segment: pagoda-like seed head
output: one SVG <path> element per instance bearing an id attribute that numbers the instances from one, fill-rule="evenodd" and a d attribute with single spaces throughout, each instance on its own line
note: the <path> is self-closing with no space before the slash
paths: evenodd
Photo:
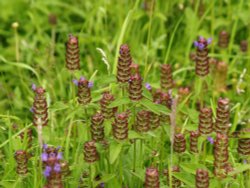
<path id="1" fill-rule="evenodd" d="M 26 175 L 28 172 L 28 155 L 26 151 L 22 150 L 19 150 L 15 152 L 15 158 L 17 165 L 16 170 L 17 174 L 22 175 Z"/>
<path id="2" fill-rule="evenodd" d="M 216 117 L 215 130 L 217 133 L 228 134 L 230 126 L 229 128 L 230 113 L 229 100 L 230 99 L 224 98 L 220 98 L 218 101 L 217 106 Z"/>
<path id="3" fill-rule="evenodd" d="M 33 129 L 29 128 L 28 129 L 21 133 L 20 132 L 20 137 L 23 143 L 26 138 L 27 143 L 27 147 L 29 150 L 32 146 L 33 135 L 32 130 Z"/>
<path id="4" fill-rule="evenodd" d="M 86 105 L 90 103 L 92 99 L 91 96 L 91 89 L 92 85 L 90 81 L 89 81 L 83 77 L 81 77 L 78 81 L 77 85 L 78 87 L 78 103 L 82 105 Z"/>
<path id="5" fill-rule="evenodd" d="M 54 14 L 49 14 L 48 19 L 48 21 L 50 25 L 55 26 L 57 23 L 57 16 Z"/>
<path id="6" fill-rule="evenodd" d="M 250 138 L 240 138 L 238 141 L 238 149 L 237 147 L 238 153 L 242 156 L 250 156 Z M 243 135 L 248 133 L 249 135 L 250 131 L 250 128 L 245 128 L 240 131 Z"/>
<path id="7" fill-rule="evenodd" d="M 92 139 L 97 142 L 100 141 L 102 141 L 104 138 L 104 125 L 103 127 L 104 118 L 102 114 L 100 113 L 96 113 L 96 114 L 92 116 L 91 121 L 91 131 Z"/>
<path id="8" fill-rule="evenodd" d="M 184 135 L 180 133 L 176 133 L 174 136 L 174 151 L 177 153 L 181 153 L 185 152 L 186 148 L 186 141 Z"/>
<path id="9" fill-rule="evenodd" d="M 128 138 L 128 114 L 125 112 L 123 112 L 119 114 L 116 114 L 114 123 L 112 125 L 113 136 L 118 140 L 124 140 Z"/>
<path id="10" fill-rule="evenodd" d="M 72 35 L 69 35 L 68 42 L 67 40 L 66 47 L 66 68 L 71 71 L 79 70 L 80 68 L 80 60 L 79 49 L 78 38 Z"/>
<path id="11" fill-rule="evenodd" d="M 150 112 L 145 110 L 142 110 L 138 112 L 136 116 L 136 120 L 135 129 L 137 132 L 142 133 L 149 131 L 150 127 Z"/>
<path id="12" fill-rule="evenodd" d="M 172 69 L 170 64 L 165 64 L 161 65 L 161 89 L 167 91 L 170 89 L 172 89 L 174 84 L 172 76 Z"/>
<path id="13" fill-rule="evenodd" d="M 210 38 L 206 40 L 204 37 L 199 37 L 199 40 L 194 42 L 194 46 L 197 48 L 196 53 L 196 61 L 195 59 L 196 65 L 195 70 L 197 75 L 203 77 L 209 74 L 209 61 L 207 45 L 211 43 L 212 39 Z"/>
<path id="14" fill-rule="evenodd" d="M 139 101 L 143 98 L 142 91 L 142 78 L 139 72 L 139 67 L 135 65 L 131 65 L 133 66 L 132 70 L 134 70 L 130 77 L 129 82 L 129 98 L 133 101 Z"/>
<path id="15" fill-rule="evenodd" d="M 190 87 L 180 87 L 178 90 L 178 102 L 182 102 L 190 93 L 191 91 L 190 92 Z"/>
<path id="16" fill-rule="evenodd" d="M 38 126 L 38 124 L 41 124 L 42 126 L 46 126 L 48 122 L 48 111 L 46 98 L 45 93 L 46 92 L 44 88 L 40 87 L 35 87 L 37 86 L 33 85 L 32 88 L 35 93 L 35 95 L 34 100 L 32 108 L 33 118 L 33 124 L 36 126 Z"/>
<path id="17" fill-rule="evenodd" d="M 84 146 L 84 160 L 88 163 L 92 163 L 97 161 L 98 159 L 99 161 L 99 155 L 97 151 L 96 145 L 94 141 L 89 141 L 85 143 Z"/>
<path id="18" fill-rule="evenodd" d="M 195 176 L 196 182 L 196 188 L 209 188 L 209 175 L 207 170 L 201 169 L 197 169 L 196 172 L 196 178 Z"/>
<path id="19" fill-rule="evenodd" d="M 223 48 L 227 48 L 229 44 L 229 35 L 227 31 L 224 30 L 220 32 L 219 35 L 219 42 L 218 43 L 219 47 Z"/>
<path id="20" fill-rule="evenodd" d="M 148 168 L 146 169 L 145 184 L 145 188 L 160 188 L 159 174 L 157 169 L 153 167 Z"/>
<path id="21" fill-rule="evenodd" d="M 193 153 L 198 153 L 198 138 L 200 134 L 199 135 L 199 131 L 191 131 L 190 134 L 190 151 Z"/>
<path id="22" fill-rule="evenodd" d="M 228 161 L 229 157 L 228 148 L 228 136 L 224 134 L 217 133 L 216 139 L 214 145 L 214 173 L 216 177 L 221 178 L 225 178 L 227 175 L 226 165 Z"/>
<path id="23" fill-rule="evenodd" d="M 106 92 L 104 92 L 102 96 L 102 99 L 100 101 L 101 110 L 102 114 L 103 115 L 105 119 L 111 119 L 113 117 L 117 110 L 117 107 L 111 108 L 108 107 L 110 103 L 114 101 L 115 99 L 113 95 L 108 91 Z"/>
<path id="24" fill-rule="evenodd" d="M 246 40 L 242 40 L 240 43 L 240 48 L 243 53 L 247 52 L 248 50 L 248 41 Z"/>
<path id="25" fill-rule="evenodd" d="M 130 66 L 132 62 L 132 58 L 130 54 L 130 50 L 127 44 L 122 44 L 120 48 L 120 55 L 118 59 L 117 75 L 116 77 L 118 82 L 121 83 L 127 83 L 129 81 L 130 75 Z"/>
<path id="26" fill-rule="evenodd" d="M 212 113 L 212 109 L 210 108 L 205 107 L 200 109 L 199 120 L 199 127 L 198 125 L 199 132 L 200 134 L 205 135 L 212 133 L 213 129 L 213 124 Z"/>

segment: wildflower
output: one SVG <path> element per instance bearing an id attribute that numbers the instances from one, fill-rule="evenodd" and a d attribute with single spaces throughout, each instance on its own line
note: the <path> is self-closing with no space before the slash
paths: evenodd
<path id="1" fill-rule="evenodd" d="M 146 83 L 145 86 L 146 89 L 150 91 L 152 90 L 152 88 L 150 84 L 148 83 Z"/>
<path id="2" fill-rule="evenodd" d="M 172 89 L 174 84 L 173 82 L 172 73 L 172 69 L 170 64 L 164 64 L 162 65 L 161 66 L 161 89 L 167 91 L 170 89 Z"/>
<path id="3" fill-rule="evenodd" d="M 137 101 L 141 100 L 143 96 L 142 95 L 142 80 L 141 76 L 139 72 L 139 66 L 135 64 L 131 64 L 131 72 L 135 72 L 131 74 L 129 82 L 129 98 L 133 101 Z"/>
<path id="4" fill-rule="evenodd" d="M 180 180 L 176 178 L 172 175 L 172 187 L 175 188 L 180 188 L 181 186 L 181 182 Z M 169 171 L 168 169 L 164 169 L 163 173 L 165 177 L 166 175 L 167 185 L 169 185 L 170 178 L 169 177 Z M 173 166 L 171 170 L 172 170 L 172 173 L 176 173 L 180 172 L 180 170 L 179 166 Z"/>
<path id="5" fill-rule="evenodd" d="M 238 153 L 242 156 L 250 156 L 250 138 L 240 138 L 238 142 Z M 241 133 L 246 133 L 250 132 L 250 129 L 245 128 L 241 130 Z"/>
<path id="6" fill-rule="evenodd" d="M 93 87 L 93 83 L 91 83 L 86 79 L 83 77 L 79 77 L 81 78 L 77 81 L 78 91 L 78 103 L 82 105 L 86 105 L 91 102 L 92 98 L 91 97 L 91 91 L 90 89 L 92 85 Z M 76 81 L 73 82 L 76 83 Z"/>
<path id="7" fill-rule="evenodd" d="M 193 153 L 198 153 L 198 142 L 199 132 L 197 131 L 191 131 L 190 134 L 190 151 Z"/>
<path id="8" fill-rule="evenodd" d="M 158 170 L 156 168 L 152 167 L 146 169 L 145 184 L 145 188 L 158 188 L 160 187 L 159 174 Z"/>
<path id="9" fill-rule="evenodd" d="M 196 59 L 195 57 L 196 65 L 195 70 L 197 75 L 202 77 L 207 75 L 209 72 L 209 64 L 208 51 L 207 46 L 211 43 L 212 39 L 210 37 L 207 41 L 205 38 L 201 37 L 199 37 L 199 40 L 194 42 L 194 46 L 197 48 L 196 53 Z"/>
<path id="10" fill-rule="evenodd" d="M 93 140 L 99 142 L 97 141 L 102 141 L 104 138 L 104 124 L 103 126 L 104 119 L 103 115 L 100 113 L 96 113 L 96 114 L 92 116 L 91 121 L 91 132 L 92 138 Z"/>
<path id="11" fill-rule="evenodd" d="M 16 170 L 17 174 L 22 175 L 26 175 L 28 172 L 28 155 L 26 151 L 22 150 L 19 150 L 15 152 L 15 158 L 17 165 L 17 166 Z"/>
<path id="12" fill-rule="evenodd" d="M 185 152 L 186 148 L 186 141 L 184 135 L 180 133 L 178 133 L 174 135 L 174 151 L 177 153 L 181 153 Z"/>
<path id="13" fill-rule="evenodd" d="M 69 35 L 68 42 L 67 40 L 66 47 L 66 68 L 72 71 L 74 71 L 80 69 L 80 58 L 79 51 L 78 38 L 72 35 Z"/>
<path id="14" fill-rule="evenodd" d="M 132 62 L 132 58 L 130 54 L 130 50 L 127 44 L 122 44 L 120 48 L 120 56 L 118 60 L 117 75 L 116 77 L 118 82 L 121 83 L 127 83 L 129 81 L 130 73 L 130 66 Z"/>
<path id="15" fill-rule="evenodd" d="M 216 116 L 215 131 L 218 133 L 224 134 L 228 134 L 229 130 L 229 124 L 230 112 L 229 103 L 229 99 L 225 98 L 220 98 L 218 101 Z"/>
<path id="16" fill-rule="evenodd" d="M 220 32 L 219 35 L 219 40 L 218 45 L 222 48 L 227 48 L 229 43 L 229 35 L 227 31 L 224 30 Z"/>
<path id="17" fill-rule="evenodd" d="M 84 146 L 84 160 L 88 163 L 92 163 L 97 161 L 98 159 L 99 161 L 99 155 L 97 151 L 96 146 L 94 141 L 89 141 L 85 143 Z"/>
<path id="18" fill-rule="evenodd" d="M 240 48 L 243 53 L 247 52 L 248 50 L 248 41 L 246 40 L 242 40 L 240 43 Z"/>
<path id="19" fill-rule="evenodd" d="M 140 133 L 145 132 L 147 132 L 150 128 L 150 113 L 149 111 L 141 110 L 143 111 L 139 111 L 136 116 L 136 119 L 135 130 Z"/>
<path id="20" fill-rule="evenodd" d="M 125 112 L 118 114 L 115 116 L 115 120 L 112 125 L 113 135 L 117 140 L 124 140 L 128 138 L 128 114 Z"/>
<path id="21" fill-rule="evenodd" d="M 209 188 L 209 175 L 207 170 L 201 169 L 197 169 L 196 172 L 196 178 L 195 176 L 196 182 L 196 188 Z"/>
<path id="22" fill-rule="evenodd" d="M 212 111 L 212 110 L 213 109 L 205 107 L 200 109 L 199 120 L 199 127 L 198 125 L 199 132 L 200 134 L 205 135 L 212 133 L 213 129 Z"/>
<path id="23" fill-rule="evenodd" d="M 207 139 L 210 143 L 211 144 L 213 145 L 214 144 L 214 140 L 213 137 L 208 136 Z"/>

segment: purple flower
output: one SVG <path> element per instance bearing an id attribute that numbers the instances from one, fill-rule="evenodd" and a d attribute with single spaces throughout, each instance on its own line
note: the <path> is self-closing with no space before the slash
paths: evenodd
<path id="1" fill-rule="evenodd" d="M 86 80 L 85 79 L 85 77 L 81 76 L 79 80 L 82 81 Z"/>
<path id="2" fill-rule="evenodd" d="M 247 164 L 247 160 L 245 158 L 243 161 L 244 164 Z"/>
<path id="3" fill-rule="evenodd" d="M 34 92 L 36 90 L 36 86 L 33 82 L 31 87 Z"/>
<path id="4" fill-rule="evenodd" d="M 203 50 L 208 44 L 211 44 L 212 40 L 212 38 L 208 38 L 207 41 L 204 37 L 200 36 L 198 41 L 194 41 L 194 46 L 198 48 L 199 50 Z"/>
<path id="5" fill-rule="evenodd" d="M 88 88 L 92 88 L 94 83 L 91 81 L 89 81 L 88 86 Z"/>
<path id="6" fill-rule="evenodd" d="M 42 153 L 41 157 L 42 161 L 47 161 L 48 159 L 48 154 L 44 152 L 45 153 Z"/>
<path id="7" fill-rule="evenodd" d="M 59 152 L 57 155 L 57 159 L 60 160 L 63 158 L 62 153 L 63 152 Z"/>
<path id="8" fill-rule="evenodd" d="M 43 144 L 43 150 L 47 149 L 48 147 L 48 145 L 47 144 Z"/>
<path id="9" fill-rule="evenodd" d="M 56 154 L 52 152 L 49 154 L 49 157 L 56 157 Z"/>
<path id="10" fill-rule="evenodd" d="M 208 38 L 207 40 L 207 44 L 211 44 L 212 42 L 212 38 Z"/>
<path id="11" fill-rule="evenodd" d="M 34 107 L 33 106 L 29 109 L 30 111 L 30 112 L 34 113 Z"/>
<path id="12" fill-rule="evenodd" d="M 59 163 L 56 163 L 54 167 L 54 171 L 58 173 L 61 171 L 61 167 Z"/>
<path id="13" fill-rule="evenodd" d="M 74 79 L 72 81 L 77 87 L 78 85 L 78 80 Z"/>
<path id="14" fill-rule="evenodd" d="M 103 188 L 105 187 L 105 183 L 100 183 L 100 187 Z"/>
<path id="15" fill-rule="evenodd" d="M 46 167 L 43 173 L 46 178 L 50 176 L 50 174 L 51 170 L 52 170 L 50 166 L 46 166 Z"/>
<path id="16" fill-rule="evenodd" d="M 147 90 L 151 90 L 152 88 L 150 84 L 148 83 L 146 83 L 145 86 Z"/>
<path id="17" fill-rule="evenodd" d="M 214 144 L 214 139 L 212 137 L 208 136 L 207 139 L 210 143 L 210 144 Z"/>

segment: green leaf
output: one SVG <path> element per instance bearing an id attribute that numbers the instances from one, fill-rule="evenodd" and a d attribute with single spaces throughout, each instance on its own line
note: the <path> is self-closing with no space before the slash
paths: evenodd
<path id="1" fill-rule="evenodd" d="M 207 170 L 206 166 L 202 164 L 192 163 L 181 163 L 180 165 L 182 169 L 186 172 L 190 173 L 191 174 L 196 174 L 196 170 L 200 168 L 203 169 Z"/>
<path id="2" fill-rule="evenodd" d="M 111 143 L 110 147 L 110 151 L 109 155 L 110 159 L 110 163 L 113 164 L 118 157 L 122 149 L 122 144 L 120 143 L 115 142 Z"/>
<path id="3" fill-rule="evenodd" d="M 144 137 L 136 132 L 132 130 L 130 130 L 129 133 L 128 138 L 130 139 L 134 139 L 139 138 L 140 139 L 144 139 Z"/>
<path id="4" fill-rule="evenodd" d="M 173 176 L 180 180 L 184 183 L 190 187 L 193 187 L 191 188 L 195 187 L 195 176 L 188 173 L 182 172 L 176 172 L 172 173 Z"/>
<path id="5" fill-rule="evenodd" d="M 103 76 L 100 76 L 100 78 L 96 79 L 95 83 L 98 83 L 98 85 L 103 85 L 113 83 L 117 82 L 116 81 L 116 76 L 112 74 L 107 76 L 105 74 L 104 78 Z"/>
<path id="6" fill-rule="evenodd" d="M 145 99 L 143 99 L 140 101 L 141 105 L 145 106 L 146 108 L 155 113 L 159 115 L 162 114 L 168 115 L 169 113 L 169 109 L 168 111 L 167 107 L 164 106 L 159 104 L 153 103 L 153 102 L 149 100 L 144 98 Z"/>
<path id="7" fill-rule="evenodd" d="M 70 107 L 63 102 L 57 102 L 53 104 L 50 108 L 50 110 L 54 112 L 63 110 L 68 108 Z"/>
<path id="8" fill-rule="evenodd" d="M 242 172 L 250 169 L 250 164 L 239 164 L 238 166 L 234 168 L 234 171 L 230 172 L 229 175 L 232 176 L 230 175 L 235 175 L 241 173 Z"/>
<path id="9" fill-rule="evenodd" d="M 130 103 L 130 99 L 126 97 L 122 98 L 119 98 L 112 102 L 108 107 L 111 108 L 123 105 L 128 104 Z"/>

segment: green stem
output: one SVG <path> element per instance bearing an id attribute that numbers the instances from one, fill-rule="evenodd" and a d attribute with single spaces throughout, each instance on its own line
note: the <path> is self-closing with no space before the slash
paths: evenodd
<path id="1" fill-rule="evenodd" d="M 19 40 L 17 28 L 14 29 L 15 33 L 15 50 L 16 58 L 16 62 L 19 62 L 20 60 L 19 45 Z"/>
<path id="2" fill-rule="evenodd" d="M 93 183 L 93 177 L 94 177 L 93 173 L 92 164 L 90 164 L 89 167 L 89 182 L 90 188 L 94 188 Z"/>
<path id="3" fill-rule="evenodd" d="M 135 172 L 136 166 L 136 139 L 134 139 L 134 151 L 133 155 L 134 153 L 133 158 L 133 172 Z"/>
<path id="4" fill-rule="evenodd" d="M 123 156 L 122 158 L 123 154 L 122 152 L 124 151 L 121 149 L 120 157 L 119 161 L 119 165 L 120 179 L 121 186 L 123 183 L 123 160 L 122 162 L 123 158 L 122 160 Z"/>

